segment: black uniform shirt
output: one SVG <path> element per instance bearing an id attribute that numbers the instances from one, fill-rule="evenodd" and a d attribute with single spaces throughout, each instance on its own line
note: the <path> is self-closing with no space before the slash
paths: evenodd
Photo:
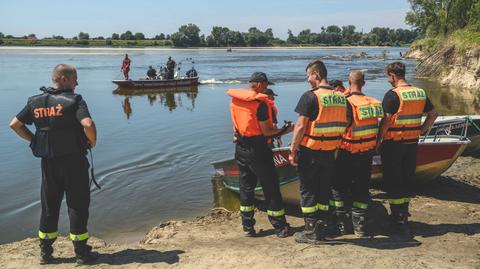
<path id="1" fill-rule="evenodd" d="M 310 121 L 314 121 L 317 117 L 319 112 L 318 102 L 318 98 L 317 97 L 313 92 L 314 91 L 310 90 L 304 93 L 301 97 L 295 109 L 295 112 L 303 116 L 308 117 L 309 117 Z M 329 90 L 333 90 L 333 88 L 331 87 L 321 87 L 321 88 Z"/>
<path id="2" fill-rule="evenodd" d="M 29 100 L 26 105 L 16 116 L 18 120 L 25 124 L 30 125 L 33 123 L 33 108 Z M 81 96 L 82 95 L 78 95 L 79 101 L 78 100 L 78 105 L 76 113 L 76 118 L 79 122 L 83 119 L 89 117 L 91 117 L 86 103 Z"/>
<path id="3" fill-rule="evenodd" d="M 257 117 L 258 121 L 265 121 L 269 119 L 268 107 L 265 102 L 261 102 L 258 107 L 257 110 Z"/>
<path id="4" fill-rule="evenodd" d="M 393 90 L 389 90 L 385 95 L 382 104 L 385 113 L 393 114 L 397 113 L 400 105 L 400 101 L 398 96 Z M 427 97 L 423 112 L 427 113 L 433 110 L 435 108 L 434 107 L 429 98 Z"/>

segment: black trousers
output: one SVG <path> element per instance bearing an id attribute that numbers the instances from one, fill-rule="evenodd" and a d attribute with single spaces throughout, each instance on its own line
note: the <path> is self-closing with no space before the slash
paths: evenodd
<path id="1" fill-rule="evenodd" d="M 88 239 L 87 224 L 89 215 L 90 193 L 88 168 L 89 164 L 85 155 L 79 154 L 75 154 L 51 159 L 42 158 L 42 164 L 41 205 L 42 209 L 39 230 L 40 239 L 44 239 L 40 233 L 52 235 L 58 231 L 58 224 L 60 207 L 65 193 L 70 223 L 70 238 L 74 241 L 82 241 Z M 54 236 L 46 236 L 50 238 Z"/>
<path id="2" fill-rule="evenodd" d="M 369 190 L 371 174 L 373 153 L 371 152 L 353 154 L 345 150 L 340 149 L 335 162 L 335 174 L 332 185 L 333 205 L 336 209 L 348 211 L 351 208 L 355 212 L 359 214 L 365 214 L 368 205 L 370 201 L 370 194 Z"/>
<path id="3" fill-rule="evenodd" d="M 273 154 L 265 140 L 265 143 L 255 143 L 249 144 L 238 142 L 236 145 L 235 158 L 240 170 L 240 201 L 243 227 L 248 229 L 253 227 L 255 223 L 254 217 L 254 202 L 255 190 L 258 180 L 262 188 L 266 202 L 268 218 L 275 229 L 281 229 L 286 226 L 286 222 L 283 201 L 280 191 L 279 180 L 275 168 L 273 160 Z"/>
<path id="4" fill-rule="evenodd" d="M 410 144 L 406 144 L 400 141 L 387 140 L 382 143 L 381 152 L 381 156 L 383 172 L 383 176 L 392 214 L 403 213 L 408 213 L 408 205 L 411 197 L 413 197 L 412 186 L 416 168 L 416 163 L 417 143 Z"/>
<path id="5" fill-rule="evenodd" d="M 298 171 L 300 183 L 301 201 L 302 212 L 305 218 L 326 219 L 329 215 L 329 201 L 331 197 L 331 184 L 334 173 L 335 155 L 335 150 L 329 151 L 314 150 L 301 146 L 298 153 Z"/>

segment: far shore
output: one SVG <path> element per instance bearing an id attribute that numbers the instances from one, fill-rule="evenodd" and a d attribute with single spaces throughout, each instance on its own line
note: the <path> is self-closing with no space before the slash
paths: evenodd
<path id="1" fill-rule="evenodd" d="M 102 50 L 129 51 L 167 51 L 176 50 L 189 51 L 204 50 L 219 51 L 228 49 L 237 50 L 251 51 L 256 50 L 299 50 L 322 49 L 353 49 L 386 48 L 391 48 L 393 47 L 381 46 L 307 46 L 303 47 L 299 46 L 293 47 L 283 47 L 279 46 L 269 47 L 189 47 L 185 48 L 169 47 L 62 47 L 40 46 L 0 46 L 0 51 L 3 50 Z"/>

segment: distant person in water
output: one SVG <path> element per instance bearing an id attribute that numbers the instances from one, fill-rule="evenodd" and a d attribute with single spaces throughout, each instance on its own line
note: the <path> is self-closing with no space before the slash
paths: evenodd
<path id="1" fill-rule="evenodd" d="M 128 56 L 128 54 L 125 54 L 125 57 L 122 64 L 121 70 L 123 73 L 126 80 L 129 80 L 129 74 L 131 61 Z"/>
<path id="2" fill-rule="evenodd" d="M 186 75 L 188 78 L 197 77 L 198 75 L 198 74 L 194 67 L 192 67 L 188 72 L 187 70 Z"/>
<path id="3" fill-rule="evenodd" d="M 176 62 L 173 60 L 172 59 L 170 55 L 166 64 L 167 73 L 166 71 L 166 78 L 168 79 L 172 79 L 174 78 L 174 74 L 176 65 Z"/>
<path id="4" fill-rule="evenodd" d="M 157 74 L 156 75 L 156 70 L 151 66 L 150 65 L 147 71 L 147 78 L 148 80 L 152 80 L 156 78 Z"/>
<path id="5" fill-rule="evenodd" d="M 345 93 L 346 89 L 344 86 L 342 81 L 340 80 L 333 80 L 329 82 L 329 85 L 335 89 L 333 90 L 343 93 Z"/>

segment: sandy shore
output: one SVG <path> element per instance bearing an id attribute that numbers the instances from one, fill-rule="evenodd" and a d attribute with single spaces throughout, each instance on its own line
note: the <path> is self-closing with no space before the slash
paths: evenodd
<path id="1" fill-rule="evenodd" d="M 378 234 L 372 239 L 359 239 L 352 236 L 338 238 L 348 244 L 332 246 L 313 246 L 295 243 L 292 237 L 280 239 L 275 236 L 262 211 L 257 212 L 257 229 L 264 229 L 264 236 L 256 238 L 242 237 L 239 214 L 221 209 L 213 210 L 208 216 L 200 217 L 192 221 L 173 221 L 161 224 L 152 229 L 140 243 L 121 245 L 110 244 L 99 239 L 92 239 L 91 243 L 101 255 L 97 263 L 91 268 L 166 268 L 170 267 L 187 268 L 480 268 L 480 159 L 461 157 L 454 165 L 436 181 L 419 189 L 419 196 L 413 201 L 411 223 L 415 238 L 422 245 L 416 246 L 399 243 L 386 236 L 387 224 L 387 208 L 384 192 L 372 190 L 373 200 L 370 212 L 375 221 L 374 226 Z M 29 239 L 0 246 L 0 268 L 75 268 L 71 243 L 65 238 L 60 238 L 54 245 L 56 250 L 54 254 L 58 259 L 58 264 L 43 266 L 38 265 L 38 240 Z M 298 211 L 291 209 L 287 220 L 298 230 L 302 229 L 303 222 Z"/>

